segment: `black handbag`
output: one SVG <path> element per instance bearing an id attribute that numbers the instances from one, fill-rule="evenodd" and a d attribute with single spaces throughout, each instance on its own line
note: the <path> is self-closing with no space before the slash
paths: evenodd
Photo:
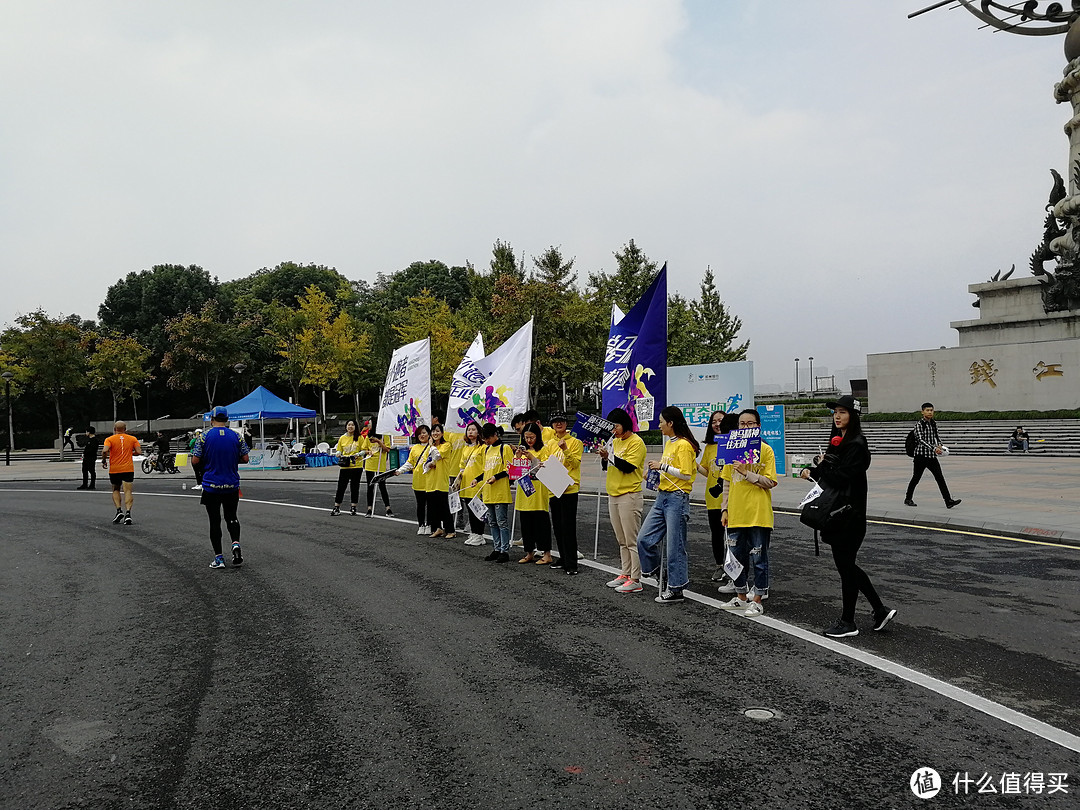
<path id="1" fill-rule="evenodd" d="M 827 484 L 819 484 L 822 488 L 822 492 L 813 500 L 806 503 L 802 508 L 800 518 L 801 522 L 817 531 L 827 531 L 836 528 L 843 523 L 853 509 L 847 487 L 841 490 Z"/>
<path id="2" fill-rule="evenodd" d="M 343 456 L 338 457 L 338 466 L 342 468 L 352 468 L 354 460 L 352 456 Z"/>

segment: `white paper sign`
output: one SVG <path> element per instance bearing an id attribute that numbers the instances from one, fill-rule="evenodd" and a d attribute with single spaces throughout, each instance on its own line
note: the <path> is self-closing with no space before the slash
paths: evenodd
<path id="1" fill-rule="evenodd" d="M 461 510 L 461 499 L 458 491 L 451 491 L 449 494 L 449 505 L 451 513 L 457 515 Z"/>
<path id="2" fill-rule="evenodd" d="M 561 497 L 574 483 L 573 479 L 563 464 L 556 457 L 551 457 L 537 470 L 536 476 L 548 489 L 553 497 Z"/>
<path id="3" fill-rule="evenodd" d="M 485 520 L 488 510 L 482 499 L 480 492 L 469 501 L 468 506 L 478 520 Z"/>
<path id="4" fill-rule="evenodd" d="M 723 568 L 729 577 L 733 582 L 738 579 L 745 567 L 737 560 L 733 554 L 730 544 L 727 548 Z"/>

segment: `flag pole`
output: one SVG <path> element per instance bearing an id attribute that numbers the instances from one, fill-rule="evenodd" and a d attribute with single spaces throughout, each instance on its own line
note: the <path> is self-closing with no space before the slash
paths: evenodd
<path id="1" fill-rule="evenodd" d="M 600 512 L 601 508 L 600 504 L 602 491 L 604 486 L 603 476 L 599 485 L 598 486 L 594 541 L 594 560 L 598 559 L 598 540 L 599 534 Z"/>

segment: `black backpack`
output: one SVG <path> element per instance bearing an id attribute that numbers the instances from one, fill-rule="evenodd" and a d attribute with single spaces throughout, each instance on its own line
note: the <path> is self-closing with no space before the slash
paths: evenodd
<path id="1" fill-rule="evenodd" d="M 910 457 L 914 457 L 916 448 L 917 448 L 919 440 L 915 429 L 913 428 L 907 435 L 905 439 L 905 452 Z"/>

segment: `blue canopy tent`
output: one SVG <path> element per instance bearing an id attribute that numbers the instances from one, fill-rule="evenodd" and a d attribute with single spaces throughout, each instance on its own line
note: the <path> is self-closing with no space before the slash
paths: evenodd
<path id="1" fill-rule="evenodd" d="M 264 419 L 290 419 L 315 418 L 317 412 L 312 409 L 304 408 L 279 398 L 264 387 L 259 386 L 243 398 L 226 406 L 231 421 L 259 419 L 260 423 L 260 441 L 265 448 Z M 209 421 L 210 415 L 208 411 L 204 416 L 204 421 Z"/>

